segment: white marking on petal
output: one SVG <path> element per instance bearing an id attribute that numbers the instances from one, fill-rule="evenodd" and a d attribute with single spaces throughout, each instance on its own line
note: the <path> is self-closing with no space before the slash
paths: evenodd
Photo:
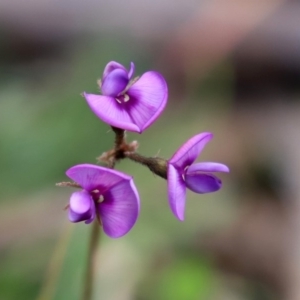
<path id="1" fill-rule="evenodd" d="M 104 198 L 101 194 L 97 202 L 100 203 L 102 203 L 104 200 Z"/>
<path id="2" fill-rule="evenodd" d="M 130 99 L 129 95 L 125 94 L 124 95 L 124 102 L 126 102 L 130 100 Z"/>

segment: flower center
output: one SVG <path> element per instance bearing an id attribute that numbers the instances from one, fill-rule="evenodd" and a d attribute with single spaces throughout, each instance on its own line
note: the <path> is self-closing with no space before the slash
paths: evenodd
<path id="1" fill-rule="evenodd" d="M 97 201 L 97 203 L 101 203 L 105 200 L 104 199 L 103 195 L 100 195 Z"/>
<path id="2" fill-rule="evenodd" d="M 122 94 L 120 95 L 116 98 L 115 99 L 117 102 L 121 104 L 124 103 L 128 102 L 130 99 L 129 95 L 125 93 L 126 94 Z"/>
<path id="3" fill-rule="evenodd" d="M 96 189 L 91 192 L 93 200 L 94 200 L 95 204 L 100 203 L 101 203 L 105 200 L 104 199 L 103 195 L 101 195 L 99 190 L 97 189 Z"/>

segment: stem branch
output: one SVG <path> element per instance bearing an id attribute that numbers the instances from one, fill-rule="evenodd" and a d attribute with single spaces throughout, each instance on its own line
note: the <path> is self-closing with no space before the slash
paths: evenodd
<path id="1" fill-rule="evenodd" d="M 157 157 L 145 157 L 135 152 L 125 152 L 125 157 L 126 157 L 133 161 L 146 166 L 155 174 L 165 179 L 167 179 L 167 161 L 164 159 Z"/>

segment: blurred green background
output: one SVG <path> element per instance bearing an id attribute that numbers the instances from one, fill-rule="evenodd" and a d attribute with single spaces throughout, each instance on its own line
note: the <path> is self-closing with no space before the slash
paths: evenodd
<path id="1" fill-rule="evenodd" d="M 169 158 L 179 146 L 192 136 L 203 131 L 213 131 L 214 137 L 203 152 L 199 160 L 223 162 L 231 168 L 231 174 L 220 175 L 224 186 L 218 193 L 199 195 L 188 191 L 185 222 L 178 222 L 168 207 L 166 182 L 139 165 L 124 160 L 117 165 L 117 169 L 133 175 L 141 198 L 141 212 L 137 223 L 126 237 L 114 240 L 102 234 L 94 295 L 94 299 L 180 300 L 225 299 L 297 299 L 297 280 L 299 272 L 298 261 L 298 246 L 290 241 L 298 240 L 299 229 L 291 223 L 297 219 L 298 185 L 293 179 L 298 175 L 299 145 L 294 139 L 299 119 L 300 53 L 294 51 L 300 44 L 296 28 L 299 24 L 300 6 L 286 1 L 264 1 L 251 4 L 245 1 L 179 2 L 175 5 L 166 0 L 159 2 L 97 3 L 90 1 L 84 6 L 78 3 L 70 8 L 69 0 L 58 3 L 31 1 L 25 9 L 12 2 L 4 1 L 0 6 L 0 264 L 0 299 L 80 299 L 90 231 L 90 226 L 83 224 L 70 224 L 63 209 L 68 202 L 72 189 L 55 187 L 55 183 L 68 180 L 64 173 L 69 167 L 81 163 L 96 163 L 96 157 L 112 147 L 114 137 L 109 127 L 92 113 L 81 95 L 83 91 L 98 93 L 97 83 L 107 62 L 115 60 L 128 67 L 131 61 L 135 63 L 137 75 L 154 69 L 164 75 L 169 87 L 168 105 L 158 121 L 141 135 L 128 133 L 128 141 L 136 140 L 140 143 L 139 152 L 145 155 Z"/>

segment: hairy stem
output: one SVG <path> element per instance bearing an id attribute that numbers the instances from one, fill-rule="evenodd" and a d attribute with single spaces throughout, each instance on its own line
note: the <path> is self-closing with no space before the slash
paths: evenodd
<path id="1" fill-rule="evenodd" d="M 69 187 L 80 188 L 81 190 L 81 186 L 78 184 L 74 182 L 59 182 L 61 183 L 56 183 L 56 186 L 63 187 Z"/>
<path id="2" fill-rule="evenodd" d="M 135 152 L 125 152 L 125 157 L 126 157 L 133 161 L 141 164 L 146 166 L 155 174 L 165 179 L 167 179 L 167 161 L 164 159 L 157 157 L 145 157 Z"/>
<path id="3" fill-rule="evenodd" d="M 112 126 L 112 129 L 115 133 L 115 150 L 117 150 L 124 142 L 125 144 L 125 131 L 122 129 L 115 127 Z"/>

